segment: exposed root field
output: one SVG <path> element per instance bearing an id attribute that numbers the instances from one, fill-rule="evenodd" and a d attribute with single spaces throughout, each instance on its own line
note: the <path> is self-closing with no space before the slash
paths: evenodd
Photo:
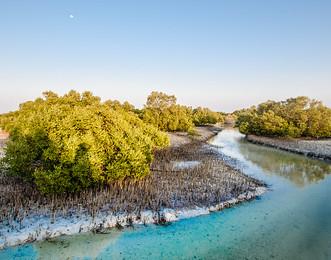
<path id="1" fill-rule="evenodd" d="M 193 209 L 197 207 L 211 207 L 232 199 L 249 192 L 253 192 L 264 184 L 247 176 L 225 164 L 211 147 L 202 141 L 195 139 L 187 143 L 156 152 L 154 160 L 151 166 L 151 174 L 147 177 L 138 181 L 127 180 L 114 183 L 106 187 L 101 187 L 76 194 L 61 195 L 46 197 L 40 194 L 33 185 L 23 183 L 18 178 L 0 177 L 0 232 L 18 231 L 25 228 L 26 223 L 25 218 L 33 219 L 35 216 L 47 218 L 52 223 L 58 219 L 68 218 L 72 216 L 89 215 L 92 219 L 101 213 L 105 215 L 140 216 L 142 212 L 151 211 L 159 215 L 158 222 L 163 222 L 160 218 L 160 212 L 165 209 Z M 192 162 L 188 167 L 178 167 L 178 163 Z"/>

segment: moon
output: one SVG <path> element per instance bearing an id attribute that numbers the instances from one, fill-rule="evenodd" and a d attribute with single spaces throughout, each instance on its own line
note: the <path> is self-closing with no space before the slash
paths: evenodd
<path id="1" fill-rule="evenodd" d="M 73 19 L 74 17 L 75 16 L 71 14 L 70 13 L 69 18 Z"/>

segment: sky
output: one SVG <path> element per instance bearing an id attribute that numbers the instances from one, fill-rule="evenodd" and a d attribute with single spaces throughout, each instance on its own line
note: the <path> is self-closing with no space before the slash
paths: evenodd
<path id="1" fill-rule="evenodd" d="M 89 90 L 104 100 L 111 99 L 126 100 L 141 108 L 149 93 L 154 90 L 176 95 L 179 103 L 191 106 L 205 106 L 214 110 L 228 112 L 253 105 L 270 99 L 277 100 L 303 95 L 322 100 L 326 105 L 331 106 L 331 1 L 311 0 L 189 0 L 114 1 L 86 0 L 25 0 L 0 0 L 0 113 L 16 110 L 20 103 L 40 97 L 43 91 L 51 90 L 62 95 L 72 89 L 79 91 Z"/>

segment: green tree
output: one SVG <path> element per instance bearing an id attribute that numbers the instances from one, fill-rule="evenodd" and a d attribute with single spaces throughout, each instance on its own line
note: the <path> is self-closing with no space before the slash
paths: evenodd
<path id="1" fill-rule="evenodd" d="M 223 123 L 224 121 L 224 116 L 217 112 L 215 112 L 207 108 L 198 107 L 193 110 L 193 123 L 197 126 L 206 125 L 210 124 Z"/>
<path id="2" fill-rule="evenodd" d="M 192 109 L 188 107 L 176 104 L 176 97 L 172 95 L 168 95 L 164 93 L 160 92 L 153 92 L 148 96 L 146 104 L 143 111 L 143 120 L 148 123 L 153 125 L 164 131 L 189 131 L 193 127 L 192 114 Z"/>
<path id="3" fill-rule="evenodd" d="M 241 132 L 247 134 L 251 134 L 273 136 L 306 137 L 318 138 L 327 137 L 331 137 L 331 109 L 323 105 L 320 101 L 312 100 L 307 97 L 290 98 L 284 101 L 277 102 L 273 101 L 269 101 L 259 104 L 257 108 L 254 107 L 236 112 L 237 116 L 236 124 Z"/>
<path id="4" fill-rule="evenodd" d="M 149 173 L 149 167 L 153 157 L 153 149 L 164 147 L 169 144 L 168 136 L 150 125 L 146 124 L 133 113 L 120 109 L 116 110 L 101 102 L 99 97 L 94 96 L 89 92 L 80 93 L 71 91 L 63 96 L 59 96 L 51 92 L 44 93 L 44 97 L 22 104 L 10 123 L 6 123 L 6 128 L 10 133 L 10 139 L 7 144 L 5 156 L 1 162 L 8 174 L 20 176 L 29 181 L 33 181 L 37 186 L 39 190 L 46 193 L 75 192 L 95 185 L 106 184 L 116 180 L 128 178 L 141 178 Z"/>
<path id="5" fill-rule="evenodd" d="M 331 109 L 324 107 L 322 103 L 315 101 L 310 107 L 307 111 L 307 127 L 304 134 L 306 136 L 310 136 L 319 138 L 320 137 L 330 137 L 331 135 Z"/>

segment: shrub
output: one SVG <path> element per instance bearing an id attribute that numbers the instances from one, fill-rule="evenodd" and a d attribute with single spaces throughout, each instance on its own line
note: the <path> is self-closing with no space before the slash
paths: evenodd
<path id="1" fill-rule="evenodd" d="M 224 117 L 219 113 L 213 111 L 207 108 L 197 107 L 199 108 L 194 109 L 193 112 L 193 123 L 197 126 L 207 125 L 210 124 L 223 123 L 224 121 Z"/>
<path id="2" fill-rule="evenodd" d="M 306 97 L 297 97 L 278 102 L 273 101 L 269 101 L 259 104 L 257 108 L 253 107 L 236 112 L 237 116 L 236 126 L 238 126 L 240 131 L 245 134 L 252 134 L 270 136 L 308 137 L 317 138 L 324 138 L 331 137 L 331 109 L 323 105 L 320 101 L 312 100 Z"/>
<path id="3" fill-rule="evenodd" d="M 164 93 L 160 92 L 152 92 L 148 97 L 143 113 L 143 120 L 148 123 L 153 125 L 164 131 L 189 131 L 193 127 L 192 114 L 192 109 L 188 107 L 176 104 L 176 97 L 172 95 L 168 95 Z"/>
<path id="4" fill-rule="evenodd" d="M 69 93 L 61 97 L 51 92 L 44 93 L 44 99 L 39 98 L 22 104 L 15 117 L 5 127 L 10 133 L 10 139 L 7 144 L 5 156 L 2 163 L 9 174 L 20 176 L 35 183 L 40 191 L 48 193 L 74 192 L 95 185 L 109 183 L 113 181 L 128 178 L 141 178 L 149 173 L 149 167 L 153 157 L 153 149 L 169 145 L 168 136 L 152 126 L 144 123 L 133 113 L 121 109 L 115 110 L 108 105 L 100 102 L 100 98 L 93 96 L 90 92 L 78 93 L 72 90 Z"/>

